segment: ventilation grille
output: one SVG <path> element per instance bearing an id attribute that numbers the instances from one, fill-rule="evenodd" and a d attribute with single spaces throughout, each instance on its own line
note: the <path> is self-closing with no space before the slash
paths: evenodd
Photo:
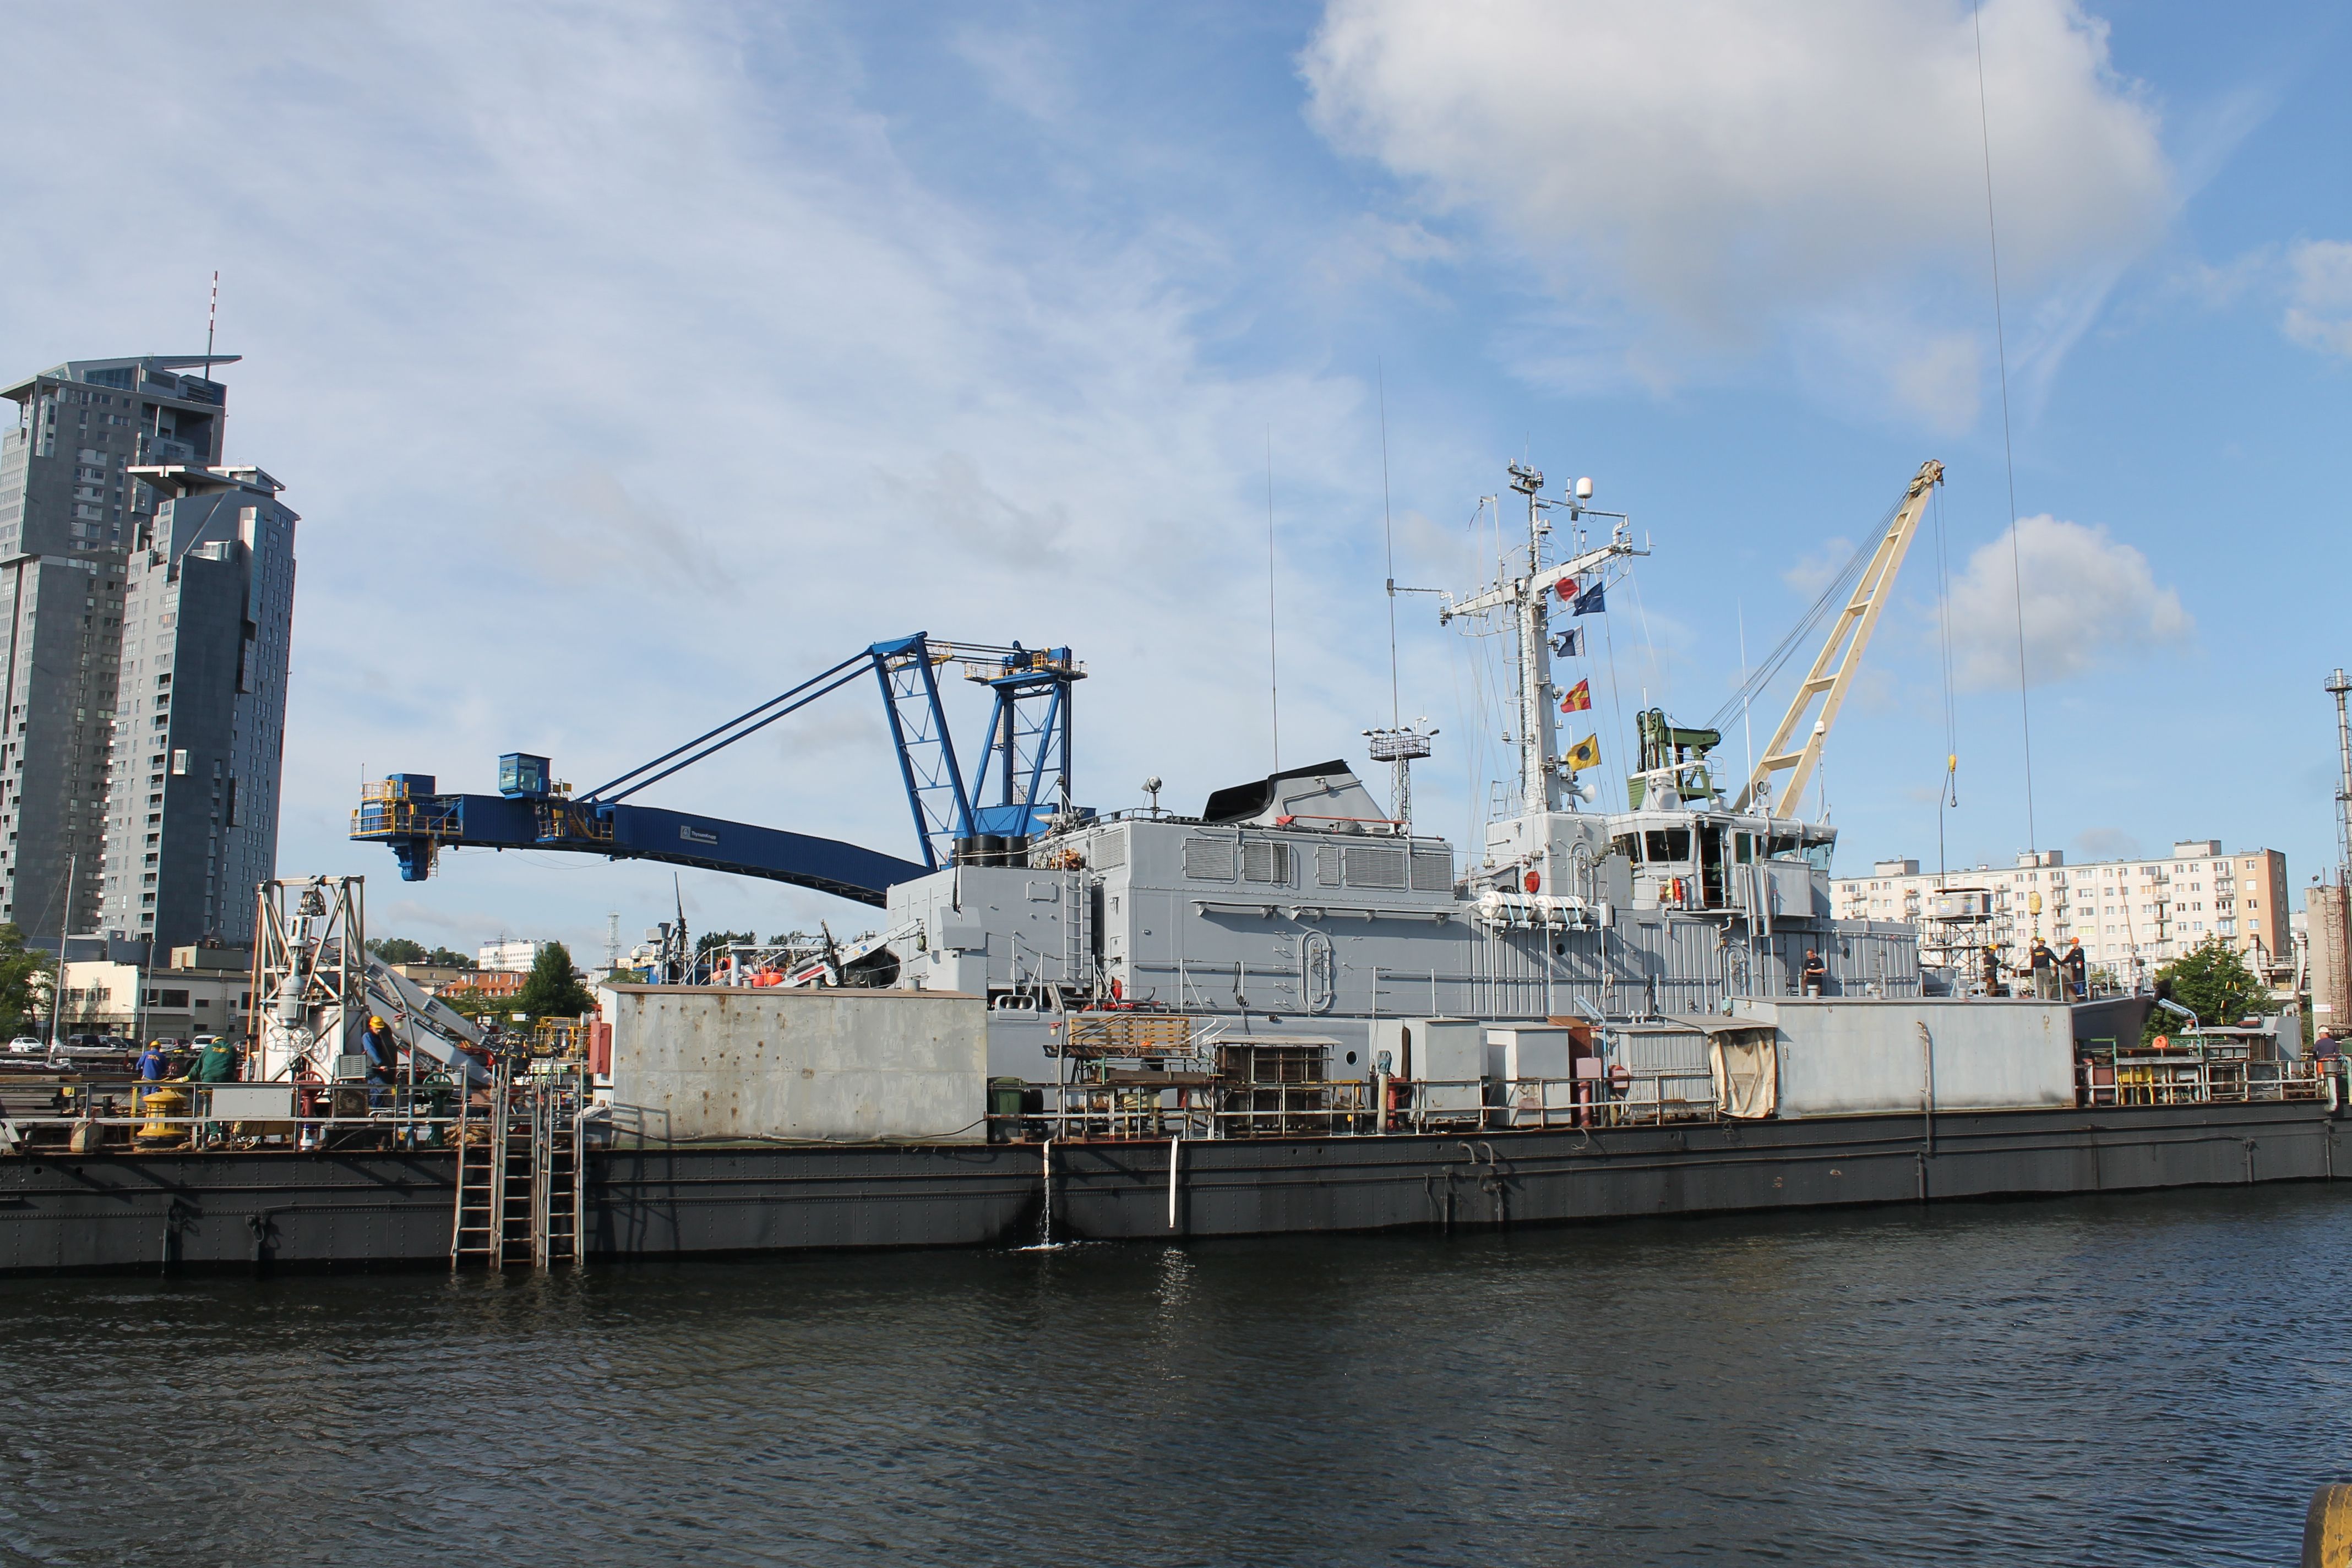
<path id="1" fill-rule="evenodd" d="M 1323 845 L 1317 847 L 1317 879 L 1319 886 L 1338 888 L 1342 885 L 1342 873 L 1340 849 L 1338 846 Z"/>
<path id="2" fill-rule="evenodd" d="M 1236 843 L 1233 840 L 1195 837 L 1186 839 L 1183 848 L 1184 875 L 1191 879 L 1231 882 L 1235 875 Z"/>
<path id="3" fill-rule="evenodd" d="M 1291 881 L 1291 846 L 1285 844 L 1249 840 L 1243 845 L 1242 871 L 1244 879 L 1250 882 L 1286 885 Z"/>
<path id="4" fill-rule="evenodd" d="M 1123 866 L 1126 861 L 1126 837 L 1124 832 L 1112 832 L 1097 838 L 1087 848 L 1087 860 L 1094 868 L 1102 869 Z"/>
<path id="5" fill-rule="evenodd" d="M 1350 845 L 1343 847 L 1346 885 L 1351 888 L 1386 889 L 1403 889 L 1407 884 L 1406 852 L 1401 848 Z"/>
<path id="6" fill-rule="evenodd" d="M 1450 848 L 1417 848 L 1412 852 L 1412 889 L 1416 891 L 1450 891 L 1454 883 L 1453 862 Z"/>

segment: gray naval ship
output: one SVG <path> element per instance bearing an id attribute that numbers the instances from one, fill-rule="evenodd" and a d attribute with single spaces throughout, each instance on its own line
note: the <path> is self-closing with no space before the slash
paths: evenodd
<path id="1" fill-rule="evenodd" d="M 1581 639 L 1552 629 L 1552 616 L 1597 602 L 1641 548 L 1625 516 L 1591 510 L 1590 479 L 1548 498 L 1540 472 L 1513 465 L 1510 489 L 1526 500 L 1527 541 L 1502 556 L 1496 580 L 1469 596 L 1439 595 L 1441 621 L 1507 635 L 1517 668 L 1510 805 L 1467 850 L 1412 826 L 1409 765 L 1431 747 L 1419 729 L 1369 731 L 1373 756 L 1392 765 L 1391 800 L 1384 805 L 1345 760 L 1292 768 L 1213 793 L 1196 816 L 1153 808 L 1093 816 L 1062 806 L 1029 841 L 893 886 L 872 956 L 895 955 L 898 984 L 985 994 L 991 1000 L 991 1072 L 1052 1081 L 1064 1020 L 1092 1009 L 1179 1012 L 1228 1037 L 1307 1032 L 1331 1042 L 1333 1077 L 1367 1069 L 1381 1019 L 1631 1021 L 1723 1013 L 1732 998 L 1796 995 L 1809 949 L 1825 960 L 1827 994 L 1915 998 L 1926 984 L 1913 927 L 1831 919 L 1832 826 L 1795 813 L 1942 467 L 1928 461 L 1818 608 L 1830 629 L 1770 742 L 1736 791 L 1716 780 L 1719 731 L 1678 728 L 1655 708 L 1639 714 L 1640 755 L 1623 811 L 1591 809 L 1578 775 L 1598 760 L 1591 742 L 1560 750 L 1561 666 L 1578 656 Z"/>

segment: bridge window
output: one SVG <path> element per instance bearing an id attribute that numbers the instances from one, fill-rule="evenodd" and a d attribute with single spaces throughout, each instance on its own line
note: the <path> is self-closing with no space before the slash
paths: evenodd
<path id="1" fill-rule="evenodd" d="M 1686 861 L 1690 857 L 1690 834 L 1688 829 L 1658 829 L 1646 831 L 1646 858 L 1651 861 Z"/>

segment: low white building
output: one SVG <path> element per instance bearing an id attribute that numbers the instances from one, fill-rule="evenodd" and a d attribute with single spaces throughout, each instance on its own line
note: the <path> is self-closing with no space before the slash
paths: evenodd
<path id="1" fill-rule="evenodd" d="M 58 1026 L 61 1035 L 111 1034 L 142 1040 L 162 1037 L 190 1039 L 201 1035 L 244 1035 L 251 1007 L 250 975 L 246 969 L 214 966 L 156 969 L 145 972 L 142 998 L 142 972 L 137 964 L 95 961 L 66 963 Z"/>

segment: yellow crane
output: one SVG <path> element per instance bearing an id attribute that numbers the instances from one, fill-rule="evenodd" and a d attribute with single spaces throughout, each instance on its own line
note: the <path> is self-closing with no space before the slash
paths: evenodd
<path id="1" fill-rule="evenodd" d="M 1734 804 L 1734 812 L 1771 810 L 1776 816 L 1797 816 L 1797 804 L 1818 763 L 1822 745 L 1842 705 L 1933 491 L 1945 477 L 1943 464 L 1931 458 L 1922 465 L 1885 531 L 1806 677 Z"/>

